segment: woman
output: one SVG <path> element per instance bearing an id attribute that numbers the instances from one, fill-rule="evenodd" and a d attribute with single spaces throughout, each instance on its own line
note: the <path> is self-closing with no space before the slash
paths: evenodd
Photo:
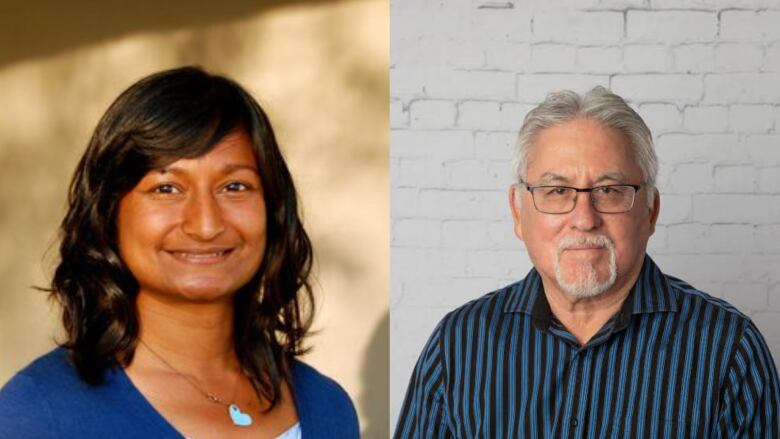
<path id="1" fill-rule="evenodd" d="M 334 382 L 294 358 L 304 353 L 302 342 L 311 324 L 311 289 L 309 283 L 312 249 L 297 213 L 296 192 L 267 117 L 255 100 L 234 81 L 190 67 L 160 72 L 138 82 L 121 94 L 101 119 L 70 184 L 68 212 L 61 226 L 60 261 L 51 284 L 51 294 L 62 306 L 67 337 L 62 345 L 18 373 L 0 392 L 0 437 L 101 437 L 124 438 L 151 437 L 358 438 L 357 416 L 348 395 Z"/>

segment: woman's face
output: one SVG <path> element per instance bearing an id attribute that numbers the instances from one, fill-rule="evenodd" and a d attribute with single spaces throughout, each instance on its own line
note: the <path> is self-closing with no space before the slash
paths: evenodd
<path id="1" fill-rule="evenodd" d="M 252 278 L 261 263 L 266 245 L 266 212 L 262 188 L 250 137 L 242 129 L 227 134 L 208 154 L 192 159 L 181 159 L 161 169 L 148 172 L 135 187 L 120 200 L 117 223 L 120 256 L 141 286 L 139 293 L 157 295 L 162 299 L 209 302 L 228 299 Z"/>

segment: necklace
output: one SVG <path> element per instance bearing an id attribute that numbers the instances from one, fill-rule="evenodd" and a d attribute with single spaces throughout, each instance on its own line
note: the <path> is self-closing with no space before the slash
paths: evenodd
<path id="1" fill-rule="evenodd" d="M 139 338 L 139 342 L 152 354 L 176 374 L 187 381 L 191 386 L 204 396 L 207 401 L 228 407 L 228 413 L 233 424 L 240 427 L 251 426 L 253 422 L 252 418 L 248 413 L 242 412 L 240 408 L 236 402 L 228 403 L 223 400 L 213 393 L 205 391 L 191 378 L 182 373 L 167 361 L 147 344 Z M 235 400 L 235 390 L 233 397 Z"/>

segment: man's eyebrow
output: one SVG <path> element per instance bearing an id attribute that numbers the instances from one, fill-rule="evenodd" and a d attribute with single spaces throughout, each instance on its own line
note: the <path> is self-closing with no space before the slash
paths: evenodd
<path id="1" fill-rule="evenodd" d="M 546 172 L 541 175 L 540 180 L 546 183 L 559 182 L 565 183 L 569 182 L 569 179 L 561 175 L 556 174 L 552 172 Z"/>
<path id="2" fill-rule="evenodd" d="M 623 183 L 627 181 L 627 177 L 621 172 L 612 172 L 604 174 L 597 179 L 594 183 L 597 184 L 606 181 L 614 181 L 619 183 Z"/>

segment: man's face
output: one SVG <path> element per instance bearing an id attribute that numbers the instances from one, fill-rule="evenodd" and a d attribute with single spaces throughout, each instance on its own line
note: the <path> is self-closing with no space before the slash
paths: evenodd
<path id="1" fill-rule="evenodd" d="M 592 206 L 589 193 L 579 193 L 573 211 L 563 214 L 540 213 L 534 206 L 531 193 L 521 185 L 510 188 L 510 198 L 517 236 L 524 241 L 531 260 L 547 285 L 554 285 L 561 291 L 577 297 L 588 297 L 623 288 L 640 270 L 648 239 L 653 232 L 659 209 L 658 199 L 656 195 L 652 207 L 648 207 L 647 188 L 643 185 L 637 193 L 632 209 L 624 213 L 598 213 Z M 545 129 L 540 132 L 530 150 L 526 172 L 526 182 L 531 185 L 556 185 L 583 188 L 614 184 L 642 184 L 641 171 L 633 159 L 627 139 L 618 131 L 586 119 L 576 119 Z"/>

